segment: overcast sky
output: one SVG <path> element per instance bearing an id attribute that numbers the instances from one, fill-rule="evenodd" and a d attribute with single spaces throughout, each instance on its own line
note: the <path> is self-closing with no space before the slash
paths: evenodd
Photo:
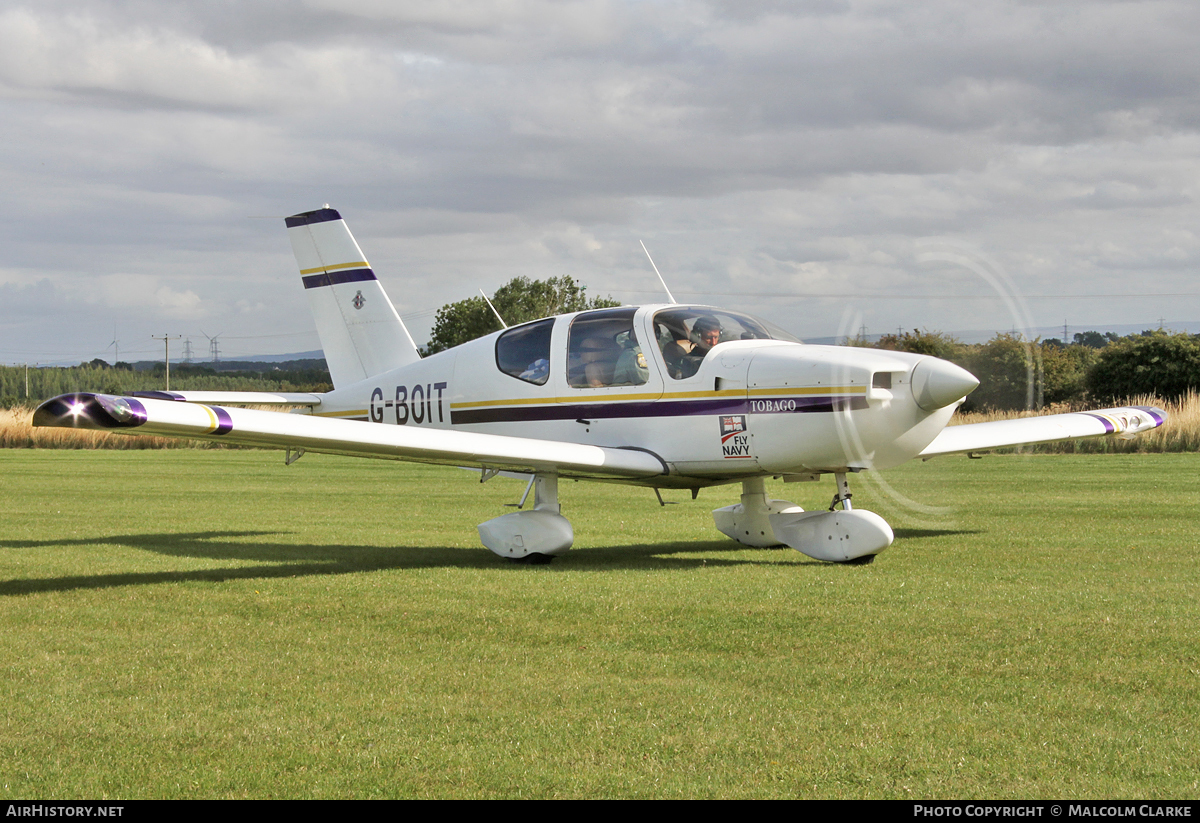
<path id="1" fill-rule="evenodd" d="M 597 293 L 635 304 L 663 299 L 638 241 L 644 240 L 678 300 L 750 310 L 806 338 L 920 327 L 947 331 L 1159 323 L 1199 321 L 1200 5 L 1193 2 L 733 2 L 265 0 L 246 2 L 43 0 L 0 7 L 0 363 L 113 359 L 114 328 L 123 360 L 160 354 L 150 335 L 183 335 L 202 358 L 214 334 L 226 356 L 304 351 L 319 347 L 281 218 L 328 203 L 340 210 L 418 342 L 425 340 L 437 306 L 499 287 L 514 276 L 572 275 Z"/>

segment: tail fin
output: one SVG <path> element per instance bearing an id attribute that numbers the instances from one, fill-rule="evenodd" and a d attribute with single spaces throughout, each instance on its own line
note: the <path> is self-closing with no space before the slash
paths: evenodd
<path id="1" fill-rule="evenodd" d="M 416 361 L 420 358 L 415 344 L 337 210 L 325 208 L 288 217 L 285 221 L 332 379 L 336 387 L 341 387 Z"/>

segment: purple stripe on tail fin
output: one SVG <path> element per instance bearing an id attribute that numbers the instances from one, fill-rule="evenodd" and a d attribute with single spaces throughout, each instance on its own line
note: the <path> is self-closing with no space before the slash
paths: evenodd
<path id="1" fill-rule="evenodd" d="M 285 218 L 286 226 L 289 228 L 326 222 L 341 220 L 341 216 L 337 210 L 329 208 L 320 209 L 295 215 Z"/>

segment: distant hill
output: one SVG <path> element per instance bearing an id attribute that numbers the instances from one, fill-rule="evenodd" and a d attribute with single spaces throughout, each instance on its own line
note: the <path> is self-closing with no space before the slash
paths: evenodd
<path id="1" fill-rule="evenodd" d="M 1112 332 L 1121 337 L 1159 328 L 1158 323 L 1145 323 L 1141 324 L 1068 324 L 1068 342 L 1076 332 L 1097 331 L 1102 334 Z M 1018 331 L 1010 327 L 1003 329 L 945 331 L 945 335 L 963 343 L 973 344 L 986 342 L 992 339 L 998 334 L 1008 334 Z M 1200 321 L 1178 321 L 1164 323 L 1162 328 L 1170 332 L 1195 334 L 1200 332 Z M 1043 340 L 1062 337 L 1063 325 L 1038 327 L 1027 330 L 1031 337 Z M 841 345 L 847 340 L 843 335 L 839 337 L 801 337 L 804 342 L 815 345 Z M 897 333 L 895 328 L 878 334 L 868 333 L 865 337 L 865 343 L 877 343 L 883 336 Z M 923 330 L 942 332 L 939 328 Z"/>
<path id="2" fill-rule="evenodd" d="M 172 370 L 191 371 L 198 373 L 234 373 L 272 375 L 282 372 L 311 372 L 324 374 L 324 382 L 330 382 L 327 364 L 323 356 L 280 359 L 253 358 L 190 362 L 172 361 Z M 162 368 L 162 360 L 142 360 L 130 364 L 134 371 L 149 371 Z"/>
<path id="3" fill-rule="evenodd" d="M 314 350 L 305 352 L 270 355 L 255 355 L 224 358 L 222 362 L 237 361 L 266 362 L 273 363 L 306 360 L 319 360 L 324 361 L 324 355 L 322 350 Z M 193 362 L 202 362 L 195 359 Z"/>

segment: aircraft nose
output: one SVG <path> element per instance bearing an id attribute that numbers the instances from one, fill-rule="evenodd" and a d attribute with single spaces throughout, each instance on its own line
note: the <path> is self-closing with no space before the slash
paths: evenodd
<path id="1" fill-rule="evenodd" d="M 966 396 L 979 385 L 979 380 L 968 371 L 952 363 L 933 357 L 927 357 L 915 366 L 912 373 L 911 388 L 917 405 L 927 411 L 934 411 L 945 407 Z"/>

